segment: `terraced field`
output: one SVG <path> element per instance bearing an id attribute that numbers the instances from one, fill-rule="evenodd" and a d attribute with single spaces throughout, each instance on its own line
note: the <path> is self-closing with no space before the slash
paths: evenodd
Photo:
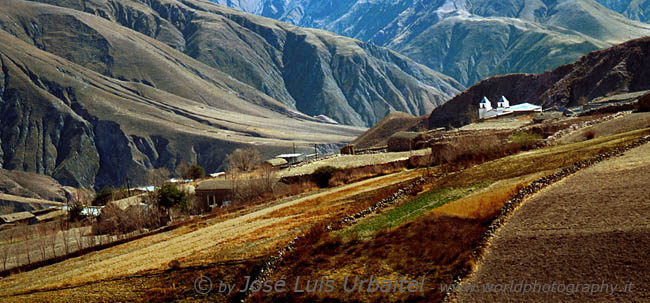
<path id="1" fill-rule="evenodd" d="M 648 302 L 650 290 L 650 262 L 647 257 L 647 249 L 650 245 L 650 193 L 647 188 L 650 183 L 650 143 L 629 151 L 621 157 L 600 163 L 548 188 L 524 203 L 495 235 L 476 271 L 460 285 L 469 291 L 459 291 L 456 302 Z M 532 285 L 536 282 L 540 285 L 540 290 L 530 290 L 526 295 L 520 291 L 483 291 L 484 286 L 510 284 L 511 281 Z M 542 290 L 541 285 L 550 285 L 547 292 Z M 549 290 L 555 282 L 555 291 Z M 585 292 L 585 284 L 590 284 Z M 610 285 L 607 290 L 602 285 Z M 598 289 L 591 286 L 597 284 Z"/>
<path id="2" fill-rule="evenodd" d="M 27 299 L 40 301 L 58 297 L 58 292 L 66 292 L 66 298 L 71 301 L 88 299 L 89 293 L 83 289 L 89 285 L 144 275 L 155 276 L 169 269 L 171 264 L 178 262 L 180 267 L 247 260 L 253 260 L 271 253 L 291 240 L 301 231 L 316 223 L 339 217 L 365 207 L 372 202 L 364 199 L 356 200 L 355 196 L 393 186 L 412 179 L 420 177 L 420 173 L 413 171 L 404 172 L 372 179 L 323 191 L 306 197 L 283 201 L 256 209 L 237 217 L 226 219 L 220 218 L 149 237 L 46 267 L 16 275 L 0 280 L 0 302 L 20 302 Z M 192 281 L 186 281 L 181 287 L 192 289 Z M 79 292 L 73 291 L 79 286 Z"/>

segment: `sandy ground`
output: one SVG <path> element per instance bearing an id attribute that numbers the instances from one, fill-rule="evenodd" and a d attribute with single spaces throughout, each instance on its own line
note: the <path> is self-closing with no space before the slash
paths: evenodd
<path id="1" fill-rule="evenodd" d="M 419 177 L 421 175 L 413 170 L 372 179 L 331 189 L 320 193 L 270 206 L 242 216 L 205 226 L 200 226 L 195 230 L 185 228 L 145 238 L 25 273 L 13 275 L 0 281 L 0 301 L 21 301 L 20 297 L 4 297 L 39 289 L 49 289 L 48 299 L 56 297 L 56 290 L 67 291 L 77 285 L 129 276 L 145 272 L 167 269 L 170 261 L 179 260 L 183 263 L 195 263 L 197 256 L 213 258 L 212 262 L 217 261 L 238 260 L 257 257 L 278 245 L 295 237 L 302 228 L 325 218 L 338 215 L 337 211 L 350 202 L 349 198 L 359 194 Z M 295 209 L 307 208 L 311 211 L 296 216 Z"/>
<path id="2" fill-rule="evenodd" d="M 650 302 L 650 260 L 647 255 L 650 239 L 650 143 L 628 152 L 623 156 L 598 164 L 547 188 L 520 206 L 505 225 L 495 233 L 475 271 L 461 285 L 464 290 L 458 292 L 457 302 Z M 530 293 L 522 294 L 523 287 L 528 287 Z"/>

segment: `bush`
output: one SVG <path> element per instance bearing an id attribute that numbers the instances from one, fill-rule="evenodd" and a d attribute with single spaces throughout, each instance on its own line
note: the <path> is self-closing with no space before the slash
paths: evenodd
<path id="1" fill-rule="evenodd" d="M 84 217 L 82 213 L 85 207 L 81 202 L 77 201 L 75 201 L 75 202 L 71 204 L 69 209 L 68 212 L 69 216 L 69 220 L 75 222 L 82 220 Z"/>
<path id="2" fill-rule="evenodd" d="M 96 194 L 92 202 L 92 205 L 97 206 L 103 206 L 107 204 L 109 202 L 113 201 L 113 199 L 114 189 L 110 187 L 104 187 Z"/>
<path id="3" fill-rule="evenodd" d="M 199 179 L 205 177 L 205 172 L 204 168 L 196 164 L 193 164 L 187 169 L 183 175 L 184 180 L 185 179 L 195 179 L 193 180 Z"/>
<path id="4" fill-rule="evenodd" d="M 585 139 L 588 140 L 594 139 L 596 136 L 595 131 L 593 130 L 587 130 L 589 131 L 585 131 L 584 134 Z"/>
<path id="5" fill-rule="evenodd" d="M 187 194 L 183 191 L 177 188 L 174 184 L 166 183 L 158 190 L 158 197 L 157 201 L 159 206 L 168 210 L 171 208 L 177 208 L 184 211 L 187 209 L 189 204 Z"/>
<path id="6" fill-rule="evenodd" d="M 329 184 L 332 177 L 338 170 L 337 168 L 330 166 L 322 166 L 324 167 L 319 167 L 313 174 L 316 183 L 320 188 L 324 188 L 329 187 Z"/>
<path id="7" fill-rule="evenodd" d="M 106 234 L 125 234 L 146 228 L 149 229 L 154 229 L 166 224 L 165 216 L 164 218 L 157 208 L 151 206 L 135 205 L 123 210 L 114 204 L 109 204 L 103 208 L 95 223 L 92 227 L 93 234 L 97 235 Z"/>
<path id="8" fill-rule="evenodd" d="M 532 147 L 542 139 L 542 136 L 538 134 L 534 133 L 525 132 L 521 131 L 523 132 L 518 132 L 511 135 L 510 138 L 510 143 L 524 147 Z"/>

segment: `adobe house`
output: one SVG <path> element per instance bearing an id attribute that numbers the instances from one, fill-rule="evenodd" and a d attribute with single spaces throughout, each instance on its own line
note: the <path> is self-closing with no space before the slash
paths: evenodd
<path id="1" fill-rule="evenodd" d="M 417 132 L 408 132 L 402 131 L 394 134 L 390 137 L 387 142 L 387 148 L 388 152 L 401 152 L 415 150 L 416 148 L 416 140 L 421 134 Z"/>
<path id="2" fill-rule="evenodd" d="M 285 160 L 290 164 L 294 164 L 299 163 L 305 161 L 305 155 L 300 153 L 296 153 L 292 154 L 284 154 L 276 156 L 276 158 L 280 158 Z"/>
<path id="3" fill-rule="evenodd" d="M 30 212 L 24 211 L 26 212 L 21 212 L 4 215 L 0 216 L 0 224 L 32 224 L 36 222 L 36 216 Z"/>
<path id="4" fill-rule="evenodd" d="M 221 207 L 225 202 L 230 200 L 232 195 L 232 185 L 230 181 L 222 180 L 209 180 L 201 182 L 196 188 L 195 193 L 197 198 L 202 209 L 206 211 L 216 207 Z"/>
<path id="5" fill-rule="evenodd" d="M 275 159 L 270 159 L 264 162 L 262 165 L 268 168 L 275 169 L 281 168 L 283 166 L 288 164 L 287 160 L 286 160 L 282 158 L 273 158 Z"/>

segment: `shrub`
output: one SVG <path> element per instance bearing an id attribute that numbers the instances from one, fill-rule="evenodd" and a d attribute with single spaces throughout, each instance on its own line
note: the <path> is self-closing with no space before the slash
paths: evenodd
<path id="1" fill-rule="evenodd" d="M 595 131 L 593 130 L 587 130 L 589 131 L 585 131 L 584 134 L 585 139 L 588 140 L 594 139 L 596 136 Z"/>
<path id="2" fill-rule="evenodd" d="M 171 208 L 177 208 L 184 211 L 188 208 L 188 199 L 187 194 L 183 191 L 177 188 L 174 184 L 166 183 L 158 190 L 158 202 L 157 200 L 159 206 L 168 210 Z"/>
<path id="3" fill-rule="evenodd" d="M 195 179 L 193 180 L 199 179 L 205 177 L 205 172 L 204 168 L 196 164 L 193 164 L 187 169 L 183 175 L 184 180 L 185 179 Z"/>
<path id="4" fill-rule="evenodd" d="M 338 170 L 337 168 L 330 166 L 322 166 L 324 167 L 319 167 L 313 174 L 315 181 L 320 188 L 324 188 L 329 187 L 329 184 L 331 179 L 335 172 L 339 171 Z"/>
<path id="5" fill-rule="evenodd" d="M 103 206 L 107 204 L 109 202 L 113 201 L 113 199 L 114 189 L 110 187 L 104 187 L 97 193 L 91 203 L 95 206 Z"/>
<path id="6" fill-rule="evenodd" d="M 527 147 L 531 147 L 538 143 L 542 138 L 542 136 L 538 134 L 534 133 L 525 132 L 521 131 L 523 132 L 518 132 L 511 135 L 509 139 L 509 142 L 516 145 L 519 145 L 526 148 Z"/>
<path id="7" fill-rule="evenodd" d="M 82 220 L 84 217 L 82 213 L 85 207 L 80 201 L 76 201 L 70 205 L 68 212 L 69 216 L 69 220 L 74 222 Z"/>

